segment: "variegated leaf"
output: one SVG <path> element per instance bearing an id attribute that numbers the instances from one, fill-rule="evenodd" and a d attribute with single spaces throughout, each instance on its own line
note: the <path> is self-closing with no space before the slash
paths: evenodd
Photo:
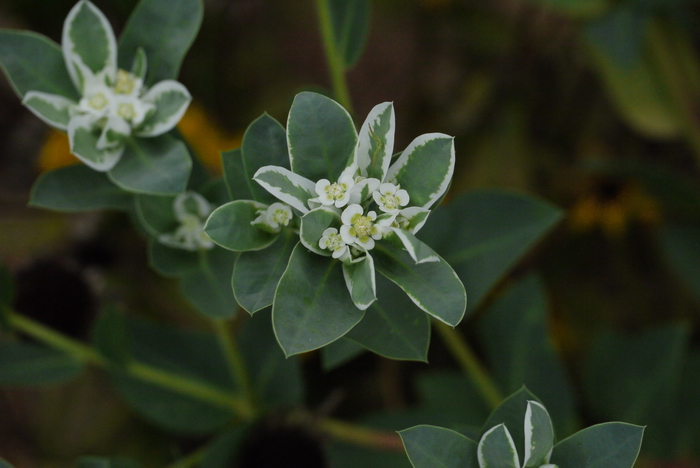
<path id="1" fill-rule="evenodd" d="M 142 80 L 144 80 L 147 72 L 147 57 L 145 52 L 143 48 L 138 47 L 133 61 L 131 69 L 131 73 Z"/>
<path id="2" fill-rule="evenodd" d="M 417 265 L 418 264 L 429 262 L 439 262 L 440 258 L 431 248 L 418 239 L 411 233 L 402 229 L 390 227 L 387 232 L 382 236 L 387 240 L 396 244 L 405 249 Z"/>
<path id="3" fill-rule="evenodd" d="M 77 105 L 72 101 L 62 96 L 58 95 L 35 91 L 29 91 L 23 99 L 23 103 L 29 110 L 46 123 L 60 130 L 67 131 L 70 118 L 70 110 Z"/>
<path id="4" fill-rule="evenodd" d="M 97 145 L 100 138 L 100 134 L 93 130 L 92 118 L 89 116 L 75 116 L 70 121 L 67 129 L 69 138 L 71 152 L 88 166 L 98 171 L 103 172 L 109 171 L 117 164 L 123 153 L 124 149 L 124 145 L 120 145 L 110 148 L 102 149 L 98 149 Z"/>
<path id="5" fill-rule="evenodd" d="M 422 135 L 413 140 L 402 154 L 388 170 L 385 181 L 397 185 L 408 191 L 412 206 L 430 208 L 445 192 L 449 186 L 454 171 L 455 153 L 453 137 L 438 133 Z"/>
<path id="6" fill-rule="evenodd" d="M 155 105 L 155 110 L 143 123 L 135 132 L 136 135 L 146 137 L 158 136 L 172 129 L 180 120 L 184 114 L 191 100 L 191 96 L 187 89 L 181 83 L 171 80 L 165 80 L 156 84 L 145 93 L 141 100 Z"/>
<path id="7" fill-rule="evenodd" d="M 385 102 L 374 107 L 370 112 L 360 130 L 353 157 L 348 165 L 355 164 L 360 170 L 363 176 L 383 181 L 389 167 L 393 151 L 395 130 L 395 116 L 392 102 Z"/>
<path id="8" fill-rule="evenodd" d="M 524 449 L 524 468 L 536 467 L 548 463 L 554 444 L 554 432 L 551 420 L 547 411 L 541 403 L 534 401 L 528 401 L 527 409 L 525 414 L 524 429 L 525 444 Z"/>
<path id="9" fill-rule="evenodd" d="M 368 254 L 358 261 L 354 261 L 351 263 L 343 263 L 343 273 L 346 285 L 352 300 L 356 307 L 361 310 L 366 310 L 377 299 L 376 294 L 376 283 L 374 263 L 372 256 Z"/>
<path id="10" fill-rule="evenodd" d="M 88 75 L 105 75 L 112 78 L 116 75 L 117 59 L 117 49 L 116 40 L 112 28 L 104 14 L 94 5 L 86 0 L 81 0 L 71 10 L 64 23 L 62 38 L 62 48 L 67 68 L 73 82 L 79 90 L 83 90 Z"/>
<path id="11" fill-rule="evenodd" d="M 263 166 L 255 173 L 253 177 L 257 182 L 269 192 L 281 201 L 304 213 L 310 212 L 307 206 L 307 200 L 316 196 L 315 191 L 315 183 L 287 169 L 277 166 Z"/>
<path id="12" fill-rule="evenodd" d="M 319 242 L 325 230 L 330 227 L 334 227 L 338 228 L 341 224 L 340 216 L 337 211 L 329 207 L 321 206 L 305 214 L 301 219 L 300 238 L 302 244 L 308 249 L 315 253 L 325 256 L 331 256 L 332 252 L 319 247 Z"/>
<path id="13" fill-rule="evenodd" d="M 499 424 L 489 430 L 484 434 L 479 442 L 477 452 L 479 464 L 480 468 L 520 468 L 519 459 L 514 442 L 508 430 L 504 424 Z"/>

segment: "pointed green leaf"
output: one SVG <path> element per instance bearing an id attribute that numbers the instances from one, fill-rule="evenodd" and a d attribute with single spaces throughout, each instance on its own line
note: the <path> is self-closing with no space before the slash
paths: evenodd
<path id="1" fill-rule="evenodd" d="M 393 183 L 408 191 L 410 198 L 410 205 L 415 206 L 429 208 L 444 194 L 451 181 L 454 169 L 455 159 L 455 153 L 453 137 L 437 133 L 432 133 L 419 136 L 411 142 L 401 155 L 388 169 L 385 182 Z"/>
<path id="2" fill-rule="evenodd" d="M 192 166 L 190 155 L 184 143 L 166 134 L 158 137 L 145 139 L 135 138 L 129 140 L 122 156 L 117 164 L 109 173 L 110 179 L 125 190 L 133 192 L 151 194 L 178 194 L 185 190 Z"/>
<path id="3" fill-rule="evenodd" d="M 71 111 L 76 105 L 76 103 L 62 96 L 35 91 L 30 91 L 25 96 L 22 103 L 33 113 L 47 124 L 63 131 L 66 131 L 71 117 Z"/>
<path id="4" fill-rule="evenodd" d="M 392 103 L 388 102 L 375 106 L 370 112 L 360 130 L 352 161 L 367 178 L 374 178 L 383 181 L 389 167 L 393 153 L 395 129 L 395 117 Z"/>
<path id="5" fill-rule="evenodd" d="M 297 235 L 289 230 L 284 230 L 270 246 L 262 250 L 242 252 L 239 256 L 233 269 L 232 286 L 237 301 L 245 310 L 252 314 L 268 306 L 272 305 L 275 292 L 278 283 L 287 266 L 288 261 L 294 247 L 298 241 Z"/>
<path id="6" fill-rule="evenodd" d="M 155 239 L 151 239 L 149 246 L 149 265 L 162 275 L 172 277 L 179 277 L 188 276 L 196 272 L 199 267 L 199 252 L 195 252 L 166 246 Z"/>
<path id="7" fill-rule="evenodd" d="M 377 271 L 401 287 L 415 304 L 427 313 L 451 326 L 456 326 L 461 320 L 464 315 L 466 304 L 466 293 L 460 280 L 450 266 L 443 260 L 418 264 L 417 265 L 407 252 L 387 243 L 379 243 L 372 251 Z"/>
<path id="8" fill-rule="evenodd" d="M 87 73 L 97 75 L 104 72 L 106 76 L 112 78 L 116 76 L 117 64 L 117 53 L 116 38 L 109 22 L 102 12 L 93 4 L 86 0 L 81 0 L 70 11 L 64 23 L 61 44 L 66 65 L 73 82 L 78 89 L 83 89 Z"/>
<path id="9" fill-rule="evenodd" d="M 97 172 L 87 166 L 80 164 L 57 169 L 43 174 L 35 183 L 31 193 L 30 205 L 54 210 L 71 212 L 110 209 L 129 211 L 133 206 L 133 194 L 124 191 L 112 183 L 104 173 Z"/>
<path id="10" fill-rule="evenodd" d="M 221 153 L 223 171 L 223 175 L 228 191 L 229 196 L 231 200 L 253 200 L 253 186 L 258 184 L 252 178 L 247 176 L 241 148 L 237 148 L 229 151 L 225 151 Z"/>
<path id="11" fill-rule="evenodd" d="M 184 277 L 180 283 L 184 294 L 197 309 L 206 316 L 217 318 L 230 318 L 237 314 L 238 305 L 233 294 L 230 280 L 237 254 L 221 248 L 216 248 L 209 250 L 199 250 L 199 269 L 193 273 Z"/>
<path id="12" fill-rule="evenodd" d="M 143 48 L 138 47 L 132 63 L 131 69 L 131 73 L 142 80 L 145 80 L 145 76 L 147 71 L 147 57 L 145 52 Z"/>
<path id="13" fill-rule="evenodd" d="M 332 21 L 334 41 L 336 50 L 342 58 L 343 64 L 346 69 L 352 67 L 358 60 L 362 54 L 366 43 L 369 30 L 369 24 L 371 9 L 371 4 L 370 0 L 331 0 L 329 3 Z"/>
<path id="14" fill-rule="evenodd" d="M 399 432 L 407 454 L 414 468 L 479 468 L 477 461 L 477 443 L 457 432 L 444 428 L 426 425 L 419 425 Z"/>
<path id="15" fill-rule="evenodd" d="M 543 405 L 535 401 L 528 401 L 524 425 L 524 467 L 538 467 L 549 462 L 549 456 L 554 444 L 554 432 L 551 420 L 547 411 Z"/>
<path id="16" fill-rule="evenodd" d="M 2 341 L 0 345 L 0 384 L 5 385 L 22 386 L 45 385 L 55 384 L 73 379 L 83 371 L 83 364 L 73 357 L 62 352 L 30 343 Z"/>
<path id="17" fill-rule="evenodd" d="M 203 7 L 201 0 L 180 0 L 176 2 L 165 0 L 141 0 L 133 11 L 120 37 L 119 44 L 119 63 L 121 68 L 129 69 L 139 48 L 143 48 L 148 59 L 148 69 L 145 84 L 151 86 L 161 80 L 176 79 L 183 59 L 196 36 L 202 21 Z M 153 27 L 155 23 L 159 27 Z"/>
<path id="18" fill-rule="evenodd" d="M 325 230 L 330 227 L 339 228 L 342 223 L 339 214 L 332 207 L 321 206 L 305 214 L 302 218 L 300 232 L 300 239 L 302 243 L 306 248 L 319 255 L 326 256 L 331 256 L 332 252 L 319 246 L 319 242 Z"/>
<path id="19" fill-rule="evenodd" d="M 78 99 L 79 95 L 67 71 L 64 59 L 59 45 L 42 35 L 31 32 L 3 30 L 0 33 L 0 64 L 16 93 L 21 99 L 29 91 L 36 91 L 59 95 L 74 100 Z"/>
<path id="20" fill-rule="evenodd" d="M 254 180 L 267 191 L 279 200 L 291 206 L 302 213 L 306 213 L 310 210 L 307 205 L 307 201 L 316 196 L 315 189 L 315 183 L 285 168 L 277 166 L 265 166 L 257 170 L 254 176 Z"/>
<path id="21" fill-rule="evenodd" d="M 560 434 L 570 434 L 576 429 L 577 423 L 576 401 L 573 387 L 566 374 L 564 364 L 551 343 L 548 322 L 547 298 L 541 279 L 533 274 L 513 285 L 484 312 L 477 325 L 479 334 L 482 338 L 486 360 L 500 388 L 507 394 L 514 392 L 524 385 L 538 395 L 549 411 Z"/>
<path id="22" fill-rule="evenodd" d="M 480 468 L 520 468 L 519 457 L 513 440 L 507 428 L 502 423 L 488 430 L 481 438 L 478 445 L 478 460 Z"/>
<path id="23" fill-rule="evenodd" d="M 434 211 L 421 231 L 420 237 L 440 254 L 455 270 L 469 292 L 469 311 L 473 311 L 491 289 L 519 259 L 529 251 L 562 217 L 562 212 L 553 206 L 533 198 L 508 193 L 491 191 L 475 191 L 458 198 L 449 204 Z"/>
<path id="24" fill-rule="evenodd" d="M 523 449 L 525 441 L 524 428 L 525 415 L 527 410 L 528 401 L 538 401 L 537 397 L 530 392 L 527 388 L 523 387 L 519 391 L 506 398 L 490 415 L 483 427 L 483 433 L 501 424 L 504 424 L 513 440 L 517 451 L 518 460 L 525 458 Z"/>
<path id="25" fill-rule="evenodd" d="M 236 251 L 260 250 L 266 248 L 274 242 L 278 235 L 267 232 L 253 226 L 251 222 L 257 218 L 259 210 L 267 208 L 263 204 L 250 200 L 238 200 L 221 206 L 212 212 L 205 226 L 205 232 L 214 242 L 225 248 Z"/>
<path id="26" fill-rule="evenodd" d="M 355 327 L 346 334 L 345 338 L 353 341 L 375 353 L 391 359 L 412 360 L 426 362 L 431 330 L 429 317 L 409 299 L 402 289 L 379 275 L 377 279 L 378 300 L 367 309 L 363 318 Z"/>
<path id="27" fill-rule="evenodd" d="M 367 255 L 360 260 L 347 264 L 343 262 L 343 274 L 347 288 L 353 302 L 358 309 L 365 310 L 376 300 L 376 285 L 374 263 L 371 255 Z"/>
<path id="28" fill-rule="evenodd" d="M 159 82 L 145 93 L 141 98 L 145 102 L 155 105 L 155 111 L 149 114 L 141 125 L 134 130 L 134 135 L 147 138 L 161 135 L 175 127 L 184 114 L 192 99 L 190 94 L 186 88 L 178 82 L 171 80 L 165 80 Z"/>
<path id="29" fill-rule="evenodd" d="M 633 468 L 641 447 L 644 428 L 619 422 L 610 422 L 589 427 L 559 442 L 554 448 L 550 462 L 561 468 Z"/>
<path id="30" fill-rule="evenodd" d="M 287 356 L 319 348 L 338 339 L 345 334 L 362 319 L 364 312 L 356 308 L 347 292 L 340 262 L 308 252 L 300 242 L 293 251 L 288 265 L 277 287 L 273 305 L 273 323 L 276 336 L 282 348 Z"/>
<path id="31" fill-rule="evenodd" d="M 357 138 L 356 130 L 352 119 L 346 110 L 336 102 L 319 94 L 304 91 L 296 96 L 289 113 L 287 125 L 287 134 L 292 172 L 311 180 L 313 184 L 320 179 L 337 180 L 353 154 Z"/>
<path id="32" fill-rule="evenodd" d="M 265 166 L 275 166 L 289 168 L 289 156 L 287 147 L 286 134 L 284 127 L 268 114 L 264 114 L 251 123 L 245 132 L 242 142 L 242 175 L 250 186 L 251 196 L 247 197 L 266 204 L 272 204 L 278 200 L 258 184 L 252 180 L 257 170 Z"/>

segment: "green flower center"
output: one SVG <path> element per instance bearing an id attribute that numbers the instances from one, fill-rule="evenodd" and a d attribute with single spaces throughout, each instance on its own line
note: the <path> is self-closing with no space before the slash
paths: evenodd
<path id="1" fill-rule="evenodd" d="M 118 94 L 131 94 L 133 91 L 136 84 L 135 80 L 131 74 L 121 69 L 119 69 L 117 73 L 117 78 L 116 83 L 114 87 L 114 92 Z"/>
<path id="2" fill-rule="evenodd" d="M 334 183 L 329 185 L 325 188 L 326 196 L 328 200 L 337 200 L 343 198 L 348 188 L 347 184 L 343 183 Z"/>
<path id="3" fill-rule="evenodd" d="M 385 195 L 380 198 L 384 205 L 386 209 L 390 210 L 394 210 L 399 208 L 400 206 L 400 201 L 399 199 L 396 195 L 388 194 L 386 195 Z"/>
<path id="4" fill-rule="evenodd" d="M 370 217 L 357 214 L 351 220 L 351 224 L 352 226 L 349 232 L 352 235 L 359 238 L 363 243 L 372 235 L 377 233 L 377 229 Z"/>
<path id="5" fill-rule="evenodd" d="M 272 215 L 272 218 L 277 224 L 282 225 L 288 225 L 290 218 L 290 213 L 283 209 L 276 209 Z"/>
<path id="6" fill-rule="evenodd" d="M 330 233 L 327 240 L 326 245 L 327 250 L 336 251 L 344 247 L 345 244 L 341 236 L 337 233 Z"/>
<path id="7" fill-rule="evenodd" d="M 103 93 L 97 93 L 91 97 L 88 101 L 88 105 L 92 108 L 99 111 L 105 108 L 108 104 L 108 100 Z"/>
<path id="8" fill-rule="evenodd" d="M 119 116 L 126 120 L 132 120 L 136 116 L 136 112 L 133 105 L 129 103 L 121 103 L 118 108 L 117 113 Z"/>

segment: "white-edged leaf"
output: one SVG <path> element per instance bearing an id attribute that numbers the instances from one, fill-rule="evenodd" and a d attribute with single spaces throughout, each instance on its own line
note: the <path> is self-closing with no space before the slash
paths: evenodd
<path id="1" fill-rule="evenodd" d="M 138 47 L 133 61 L 131 69 L 131 73 L 142 80 L 144 81 L 147 70 L 147 57 L 145 52 L 142 47 Z"/>
<path id="2" fill-rule="evenodd" d="M 529 400 L 525 414 L 524 429 L 524 436 L 525 440 L 524 453 L 524 468 L 537 467 L 548 462 L 552 452 L 554 437 L 554 431 L 551 420 L 547 411 L 540 402 Z"/>
<path id="3" fill-rule="evenodd" d="M 451 181 L 454 170 L 455 158 L 454 138 L 440 133 L 423 134 L 413 140 L 395 162 L 388 170 L 385 178 L 385 182 L 393 183 L 408 191 L 412 206 L 429 208 L 445 193 Z"/>
<path id="4" fill-rule="evenodd" d="M 285 168 L 277 166 L 263 166 L 254 174 L 253 179 L 255 180 L 270 193 L 283 202 L 288 204 L 302 213 L 308 213 L 307 201 L 316 196 L 315 189 L 315 183 Z"/>
<path id="5" fill-rule="evenodd" d="M 353 157 L 349 165 L 354 163 L 365 177 L 375 178 L 382 182 L 388 170 L 393 152 L 395 129 L 395 117 L 393 103 L 386 102 L 377 105 L 371 110 L 361 128 L 359 134 Z"/>
<path id="6" fill-rule="evenodd" d="M 79 90 L 83 91 L 87 73 L 93 75 L 105 75 L 112 78 L 116 75 L 117 63 L 117 48 L 116 39 L 110 24 L 105 16 L 97 7 L 87 0 L 81 0 L 70 11 L 64 23 L 62 38 L 62 49 L 68 71 L 74 84 Z"/>
<path id="7" fill-rule="evenodd" d="M 408 207 L 401 210 L 398 217 L 403 229 L 414 234 L 418 232 L 424 225 L 430 214 L 430 210 L 425 208 L 417 207 Z"/>
<path id="8" fill-rule="evenodd" d="M 32 113 L 48 124 L 60 130 L 65 131 L 68 129 L 68 124 L 71 118 L 70 113 L 71 108 L 75 107 L 76 103 L 64 97 L 59 95 L 35 91 L 30 91 L 26 93 L 22 102 Z"/>
<path id="9" fill-rule="evenodd" d="M 372 256 L 368 254 L 359 261 L 355 261 L 349 264 L 343 262 L 343 271 L 344 279 L 352 300 L 356 307 L 361 310 L 366 310 L 377 299 L 376 294 L 376 281 L 374 263 Z"/>
<path id="10" fill-rule="evenodd" d="M 440 257 L 431 248 L 417 238 L 411 233 L 402 229 L 391 227 L 386 229 L 390 231 L 384 234 L 387 240 L 400 244 L 408 253 L 414 261 L 418 264 L 429 262 L 440 262 Z"/>
<path id="11" fill-rule="evenodd" d="M 309 250 L 317 254 L 325 256 L 329 256 L 333 253 L 328 250 L 320 248 L 319 243 L 324 231 L 330 227 L 334 227 L 339 228 L 342 223 L 338 212 L 330 207 L 325 206 L 322 206 L 310 211 L 303 216 L 301 220 L 300 237 L 301 243 Z"/>
<path id="12" fill-rule="evenodd" d="M 480 468 L 520 468 L 519 457 L 513 440 L 508 430 L 504 424 L 499 424 L 486 432 L 482 437 L 478 444 L 477 454 Z"/>
<path id="13" fill-rule="evenodd" d="M 123 154 L 124 149 L 124 145 L 120 145 L 115 147 L 99 150 L 97 146 L 100 136 L 93 128 L 92 119 L 90 116 L 74 116 L 70 121 L 67 129 L 69 138 L 71 152 L 88 166 L 98 171 L 104 172 L 110 171 L 117 163 Z"/>
<path id="14" fill-rule="evenodd" d="M 143 123 L 135 132 L 136 135 L 146 137 L 158 136 L 172 129 L 180 120 L 184 114 L 191 100 L 191 96 L 185 86 L 178 82 L 173 80 L 165 80 L 158 83 L 151 88 L 143 95 L 142 100 L 155 105 L 155 110 Z"/>

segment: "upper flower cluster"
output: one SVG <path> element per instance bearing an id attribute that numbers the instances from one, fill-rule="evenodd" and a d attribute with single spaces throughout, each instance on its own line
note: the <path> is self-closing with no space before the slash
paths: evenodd
<path id="1" fill-rule="evenodd" d="M 109 171 L 117 164 L 124 150 L 126 141 L 130 136 L 151 137 L 160 135 L 172 129 L 183 115 L 192 97 L 182 84 L 173 80 L 163 80 L 148 89 L 144 84 L 147 66 L 146 54 L 139 48 L 130 72 L 117 67 L 117 43 L 113 30 L 103 13 L 89 1 L 81 0 L 70 12 L 64 23 L 62 39 L 62 51 L 69 75 L 81 97 L 77 102 L 65 96 L 38 91 L 27 91 L 22 102 L 35 114 L 47 123 L 68 133 L 72 153 L 92 168 L 99 171 Z"/>
<path id="2" fill-rule="evenodd" d="M 212 211 L 212 207 L 208 201 L 202 196 L 196 192 L 188 191 L 178 195 L 173 202 L 173 213 L 176 220 L 180 223 L 174 232 L 161 234 L 157 239 L 162 243 L 170 247 L 192 251 L 196 251 L 202 249 L 208 250 L 213 248 L 214 244 L 204 231 L 204 222 Z"/>

